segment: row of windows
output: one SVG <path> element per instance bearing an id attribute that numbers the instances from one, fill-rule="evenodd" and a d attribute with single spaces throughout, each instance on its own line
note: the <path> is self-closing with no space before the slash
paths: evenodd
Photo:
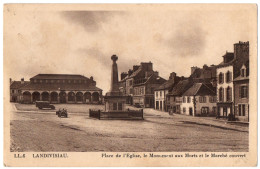
<path id="1" fill-rule="evenodd" d="M 36 83 L 87 83 L 87 81 L 85 80 L 46 80 L 48 79 L 44 80 L 34 79 L 33 82 Z"/>
<path id="2" fill-rule="evenodd" d="M 156 91 L 156 96 L 157 98 L 160 94 L 160 97 L 162 97 L 162 91 Z"/>
<path id="3" fill-rule="evenodd" d="M 221 72 L 218 77 L 219 84 L 224 83 L 224 78 L 225 76 L 225 81 L 226 83 L 230 83 L 232 80 L 232 72 L 228 71 L 227 74 L 226 72 L 224 77 L 224 73 Z"/>
<path id="4" fill-rule="evenodd" d="M 225 97 L 226 95 L 226 101 L 229 102 L 227 101 L 232 101 L 232 88 L 231 87 L 227 87 L 225 93 L 226 91 Z M 219 98 L 218 98 L 220 102 L 223 102 L 224 100 L 224 88 L 221 87 L 219 90 Z"/>
<path id="5" fill-rule="evenodd" d="M 228 71 L 225 75 L 224 77 L 224 73 L 221 72 L 218 77 L 219 84 L 224 83 L 224 78 L 225 76 L 225 81 L 226 83 L 230 83 L 232 80 L 232 72 Z M 247 73 L 245 68 L 241 68 L 240 71 L 241 78 L 242 77 L 246 77 L 246 73 Z"/>
<path id="6" fill-rule="evenodd" d="M 201 110 L 201 114 L 208 114 L 209 112 L 209 107 L 202 107 Z M 216 113 L 217 111 L 217 107 L 213 107 L 212 109 L 212 113 Z M 186 107 L 183 107 L 183 113 L 186 113 Z M 189 111 L 192 111 L 190 112 L 191 114 L 193 110 L 191 106 L 189 109 Z"/>
<path id="7" fill-rule="evenodd" d="M 12 89 L 11 92 L 12 94 L 17 93 L 15 92 L 21 93 L 21 90 L 15 91 L 17 90 Z"/>
<path id="8" fill-rule="evenodd" d="M 227 87 L 225 91 L 224 90 L 225 89 L 221 87 L 219 90 L 219 101 L 224 101 L 224 92 L 225 92 L 226 100 L 227 101 L 232 101 L 232 89 L 231 87 Z M 239 98 L 247 98 L 248 96 L 248 87 L 246 86 L 240 86 L 239 91 Z"/>
<path id="9" fill-rule="evenodd" d="M 139 88 L 134 88 L 134 95 L 144 95 L 145 93 L 144 87 L 137 87 Z"/>
<path id="10" fill-rule="evenodd" d="M 189 97 L 187 97 L 187 103 L 190 103 L 191 102 L 191 98 Z M 183 103 L 186 103 L 186 97 L 184 95 L 183 99 Z"/>
<path id="11" fill-rule="evenodd" d="M 206 103 L 207 101 L 207 97 L 203 96 L 200 96 L 199 98 L 199 102 L 202 103 Z M 210 97 L 209 98 L 209 102 L 211 103 L 215 103 L 216 101 L 216 97 L 214 96 Z M 189 97 L 187 97 L 187 103 L 190 103 L 191 102 L 191 98 Z M 186 103 L 186 98 L 184 95 L 183 99 L 183 103 Z"/>

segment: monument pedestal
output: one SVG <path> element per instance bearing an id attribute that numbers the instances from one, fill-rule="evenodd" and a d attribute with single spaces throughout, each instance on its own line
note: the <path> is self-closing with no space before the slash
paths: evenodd
<path id="1" fill-rule="evenodd" d="M 116 62 L 118 58 L 115 54 L 110 58 L 113 62 L 112 66 L 111 79 L 111 87 L 109 92 L 107 92 L 105 98 L 104 96 L 105 102 L 105 111 L 101 112 L 103 111 L 97 110 L 99 111 L 91 110 L 90 108 L 90 117 L 92 117 L 102 119 L 142 119 L 143 121 L 143 110 L 132 110 L 126 109 L 126 106 L 127 96 L 124 96 L 122 92 L 119 91 L 118 76 L 118 71 Z"/>

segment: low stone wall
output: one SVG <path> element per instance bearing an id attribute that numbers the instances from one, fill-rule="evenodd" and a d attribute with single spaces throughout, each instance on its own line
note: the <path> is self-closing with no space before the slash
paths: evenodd
<path id="1" fill-rule="evenodd" d="M 143 114 L 143 109 L 139 110 L 129 110 L 129 109 L 125 111 L 111 111 L 107 112 L 99 110 L 95 110 L 91 109 L 89 111 L 89 117 L 100 119 L 137 119 L 135 120 L 139 119 L 143 120 L 144 119 Z"/>

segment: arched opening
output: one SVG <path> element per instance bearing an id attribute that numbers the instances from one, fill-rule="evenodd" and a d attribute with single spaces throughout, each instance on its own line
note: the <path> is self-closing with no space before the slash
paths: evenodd
<path id="1" fill-rule="evenodd" d="M 58 102 L 58 93 L 56 92 L 52 92 L 51 95 L 51 102 Z"/>
<path id="2" fill-rule="evenodd" d="M 68 95 L 68 101 L 75 101 L 75 94 L 73 92 L 69 92 Z"/>
<path id="3" fill-rule="evenodd" d="M 99 93 L 97 92 L 95 92 L 92 94 L 93 102 L 98 102 L 99 100 Z"/>
<path id="4" fill-rule="evenodd" d="M 84 95 L 84 100 L 86 103 L 90 103 L 91 101 L 91 93 L 90 92 L 86 92 Z"/>
<path id="5" fill-rule="evenodd" d="M 60 103 L 66 103 L 66 93 L 62 91 L 62 93 L 61 91 L 59 95 L 60 97 Z"/>
<path id="6" fill-rule="evenodd" d="M 49 93 L 48 92 L 44 92 L 40 95 L 42 95 L 42 101 L 49 101 Z"/>
<path id="7" fill-rule="evenodd" d="M 31 103 L 31 93 L 27 91 L 23 93 L 23 103 Z"/>
<path id="8" fill-rule="evenodd" d="M 34 92 L 32 93 L 33 101 L 33 102 L 40 101 L 40 93 L 38 92 Z"/>
<path id="9" fill-rule="evenodd" d="M 83 102 L 83 93 L 81 92 L 77 92 L 76 95 L 76 101 L 79 102 Z"/>

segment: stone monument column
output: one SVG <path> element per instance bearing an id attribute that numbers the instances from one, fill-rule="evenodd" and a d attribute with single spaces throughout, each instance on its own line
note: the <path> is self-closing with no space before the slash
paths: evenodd
<path id="1" fill-rule="evenodd" d="M 112 55 L 111 58 L 112 62 L 113 61 L 112 65 L 111 78 L 111 86 L 110 91 L 111 93 L 115 92 L 119 92 L 118 77 L 118 69 L 116 61 L 118 60 L 118 57 L 116 55 Z"/>

